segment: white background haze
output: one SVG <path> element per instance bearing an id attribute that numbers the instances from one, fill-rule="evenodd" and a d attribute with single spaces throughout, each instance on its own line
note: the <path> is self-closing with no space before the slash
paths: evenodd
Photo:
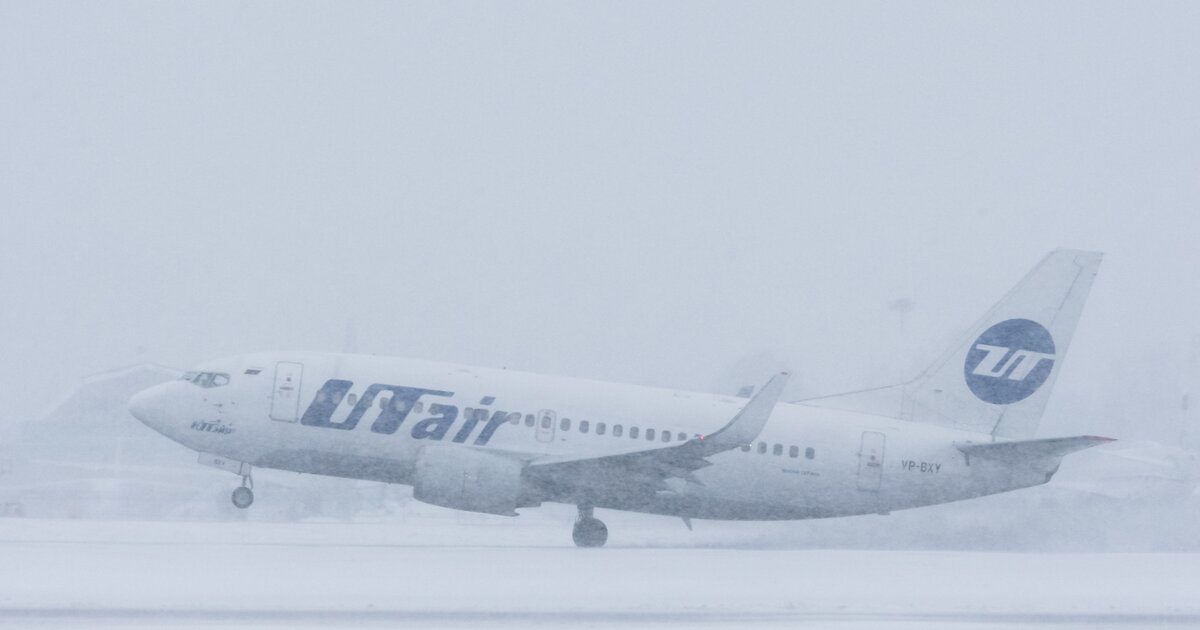
<path id="1" fill-rule="evenodd" d="M 784 365 L 798 371 L 792 398 L 896 381 L 934 355 L 1054 246 L 1102 250 L 1107 256 L 1041 432 L 1046 435 L 1082 432 L 1173 441 L 1182 371 L 1199 351 L 1200 179 L 1200 7 L 1193 3 L 385 3 L 122 3 L 7 2 L 0 5 L 0 243 L 3 252 L 0 374 L 10 395 L 6 423 L 34 417 L 96 371 L 146 360 L 177 366 L 253 349 L 341 350 L 347 321 L 355 321 L 360 351 L 727 393 Z M 904 337 L 889 300 L 913 299 Z"/>
<path id="2" fill-rule="evenodd" d="M 222 622 L 231 626 L 461 625 L 692 624 L 739 627 L 851 618 L 842 627 L 872 627 L 892 614 L 916 627 L 992 624 L 1200 624 L 1200 506 L 1194 480 L 1169 479 L 1148 499 L 1140 466 L 1162 445 L 1200 451 L 1200 2 L 1026 2 L 84 2 L 0 0 L 0 364 L 6 407 L 0 419 L 0 516 L 0 542 L 0 625 L 106 627 Z M 1038 435 L 1101 434 L 1133 446 L 1116 472 L 1084 454 L 1069 457 L 1055 486 L 891 515 L 792 523 L 698 524 L 688 533 L 677 519 L 610 513 L 615 548 L 591 555 L 568 547 L 573 508 L 553 504 L 507 520 L 416 505 L 400 487 L 263 471 L 254 510 L 238 512 L 227 501 L 236 477 L 192 464 L 195 455 L 134 422 L 114 395 L 87 393 L 99 372 L 124 386 L 166 374 L 139 363 L 184 368 L 206 359 L 259 350 L 357 351 L 729 394 L 785 368 L 795 371 L 786 400 L 900 382 L 934 358 L 1050 250 L 1060 246 L 1107 253 Z M 102 399 L 107 414 L 86 435 L 68 421 L 30 427 L 57 405 L 69 421 Z M 1133 482 L 1102 498 L 1077 490 L 1100 479 Z"/>

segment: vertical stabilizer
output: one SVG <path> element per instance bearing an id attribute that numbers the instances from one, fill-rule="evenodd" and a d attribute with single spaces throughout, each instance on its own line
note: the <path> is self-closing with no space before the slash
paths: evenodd
<path id="1" fill-rule="evenodd" d="M 1028 438 L 1034 435 L 1062 364 L 1102 258 L 1100 253 L 1060 249 L 1051 253 L 969 330 L 964 338 L 915 379 L 903 386 L 902 417 L 908 420 L 983 432 L 1006 438 Z"/>

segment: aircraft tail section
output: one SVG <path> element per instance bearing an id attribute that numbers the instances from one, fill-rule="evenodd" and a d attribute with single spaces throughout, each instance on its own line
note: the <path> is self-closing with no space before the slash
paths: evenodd
<path id="1" fill-rule="evenodd" d="M 902 385 L 815 399 L 801 403 L 886 414 L 907 420 L 985 433 L 1004 438 L 1020 439 L 1033 437 L 1067 351 L 1102 258 L 1101 253 L 1061 249 L 1051 252 L 963 336 L 922 373 Z"/>
<path id="2" fill-rule="evenodd" d="M 1100 253 L 1061 249 L 1051 253 L 972 327 L 966 336 L 917 378 L 905 385 L 903 417 L 913 421 L 947 425 L 1008 438 L 1029 438 L 1035 434 L 1048 398 L 1061 368 L 1102 257 Z"/>

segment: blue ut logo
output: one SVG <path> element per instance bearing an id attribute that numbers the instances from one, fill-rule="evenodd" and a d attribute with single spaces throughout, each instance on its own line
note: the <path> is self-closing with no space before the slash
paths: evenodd
<path id="1" fill-rule="evenodd" d="M 1035 393 L 1048 378 L 1053 369 L 1056 358 L 1054 341 L 1048 330 L 1036 322 L 1025 319 L 1011 319 L 996 324 L 982 333 L 968 351 L 964 367 L 965 380 L 972 393 L 981 400 L 994 404 L 1009 404 L 1021 401 Z"/>

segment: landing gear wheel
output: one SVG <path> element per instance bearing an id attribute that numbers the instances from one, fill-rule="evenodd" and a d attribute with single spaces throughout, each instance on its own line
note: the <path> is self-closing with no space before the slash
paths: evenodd
<path id="1" fill-rule="evenodd" d="M 242 486 L 244 487 L 239 487 L 234 490 L 231 497 L 233 504 L 240 509 L 246 509 L 253 503 L 254 499 L 253 491 L 250 488 Z"/>
<path id="2" fill-rule="evenodd" d="M 600 520 L 593 517 L 587 517 L 576 521 L 573 530 L 573 540 L 578 547 L 598 547 L 603 546 L 606 542 L 608 534 L 606 525 Z"/>

